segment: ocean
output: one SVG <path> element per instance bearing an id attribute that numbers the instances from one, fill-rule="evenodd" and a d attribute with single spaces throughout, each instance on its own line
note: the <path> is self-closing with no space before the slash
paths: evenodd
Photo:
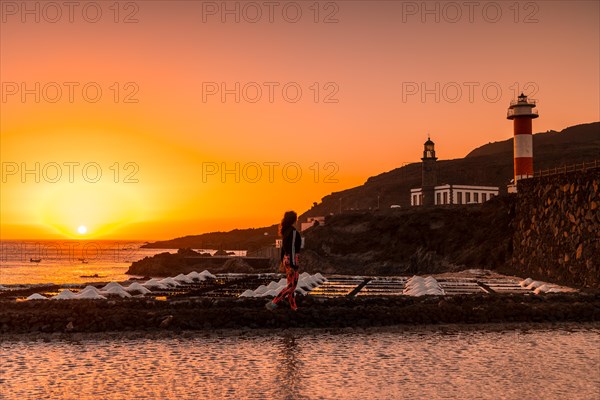
<path id="1" fill-rule="evenodd" d="M 140 247 L 147 242 L 137 241 L 83 241 L 65 240 L 61 241 L 49 240 L 31 240 L 27 241 L 0 241 L 0 285 L 23 284 L 42 284 L 53 283 L 57 284 L 114 281 L 120 281 L 127 280 L 130 276 L 125 274 L 132 262 L 164 252 L 176 253 L 178 249 L 148 249 Z M 194 249 L 198 251 L 214 254 L 217 250 L 210 249 Z M 240 255 L 244 255 L 244 251 L 234 251 Z M 90 277 L 98 274 L 97 278 Z"/>

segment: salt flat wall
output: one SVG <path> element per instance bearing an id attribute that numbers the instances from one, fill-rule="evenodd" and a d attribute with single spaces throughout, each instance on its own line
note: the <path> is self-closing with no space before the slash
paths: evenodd
<path id="1" fill-rule="evenodd" d="M 519 182 L 516 205 L 514 225 L 513 248 L 513 266 L 524 275 L 538 279 L 584 287 L 600 287 L 600 167 L 590 170 L 523 180 Z"/>

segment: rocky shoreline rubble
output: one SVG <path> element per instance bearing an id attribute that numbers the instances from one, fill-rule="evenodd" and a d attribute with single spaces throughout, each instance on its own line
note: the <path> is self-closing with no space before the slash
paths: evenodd
<path id="1" fill-rule="evenodd" d="M 34 301 L 20 302 L 0 300 L 0 335 L 35 333 L 126 332 L 185 331 L 189 330 L 209 332 L 218 329 L 252 329 L 323 328 L 360 328 L 402 325 L 525 322 L 600 322 L 600 291 L 580 293 L 547 293 L 543 295 L 516 295 L 512 294 L 439 296 L 371 298 L 321 298 L 309 296 L 298 296 L 299 309 L 296 313 L 283 307 L 272 312 L 263 309 L 265 299 L 243 298 L 193 298 L 164 301 L 154 299 L 130 298 L 119 300 L 97 301 L 84 299 L 76 301 Z"/>

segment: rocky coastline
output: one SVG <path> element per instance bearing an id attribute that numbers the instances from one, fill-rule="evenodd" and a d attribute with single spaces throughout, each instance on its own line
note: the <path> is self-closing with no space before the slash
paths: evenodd
<path id="1" fill-rule="evenodd" d="M 233 273 L 273 272 L 275 270 L 274 265 L 267 260 L 263 259 L 250 260 L 243 257 L 235 257 L 233 252 L 229 252 L 221 251 L 212 256 L 207 253 L 200 253 L 188 248 L 180 249 L 174 254 L 166 252 L 155 255 L 151 257 L 146 257 L 138 261 L 132 263 L 126 273 L 129 275 L 151 277 L 162 277 L 173 276 L 181 273 L 186 274 L 193 271 L 208 269 L 216 273 L 228 272 Z"/>

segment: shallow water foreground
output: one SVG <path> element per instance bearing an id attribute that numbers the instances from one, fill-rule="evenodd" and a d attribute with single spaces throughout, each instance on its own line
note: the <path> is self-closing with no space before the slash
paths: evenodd
<path id="1" fill-rule="evenodd" d="M 278 334 L 222 335 L 191 334 L 165 336 L 122 335 L 119 339 L 102 334 L 76 336 L 77 340 L 4 339 L 0 345 L 0 397 L 6 399 L 40 398 L 65 399 L 117 398 L 238 399 L 252 398 L 325 399 L 457 398 L 512 399 L 596 399 L 600 397 L 600 324 L 573 325 L 513 325 L 508 328 L 496 325 L 393 328 L 330 334 L 324 331 L 296 330 Z"/>

